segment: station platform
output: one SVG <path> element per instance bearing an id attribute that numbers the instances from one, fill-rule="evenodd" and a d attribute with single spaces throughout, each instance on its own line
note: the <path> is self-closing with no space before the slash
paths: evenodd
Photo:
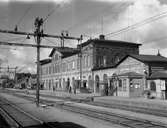
<path id="1" fill-rule="evenodd" d="M 167 113 L 167 100 L 155 99 L 147 99 L 143 97 L 139 98 L 128 98 L 124 97 L 108 96 L 100 96 L 100 94 L 88 93 L 79 93 L 75 94 L 62 91 L 56 91 L 44 90 L 40 90 L 40 95 L 42 96 L 46 96 L 57 97 L 69 99 L 76 100 L 84 100 L 86 101 L 93 100 L 91 99 L 92 97 L 94 102 L 96 102 L 107 105 L 109 106 L 113 104 L 126 105 L 130 107 L 140 107 L 150 109 L 161 110 L 165 110 Z M 9 89 L 7 90 L 15 91 L 26 92 L 27 90 Z M 29 95 L 30 94 L 35 94 L 36 92 L 36 90 L 28 90 Z"/>
<path id="2" fill-rule="evenodd" d="M 95 96 L 94 101 L 97 102 L 108 104 L 118 104 L 122 105 L 121 104 L 129 106 L 140 107 L 150 109 L 165 110 L 167 111 L 167 100 L 154 99 L 138 98 L 130 98 L 122 97 L 110 96 L 107 96 L 103 97 L 96 97 Z"/>
<path id="3" fill-rule="evenodd" d="M 93 97 L 94 101 L 99 102 L 111 104 L 116 103 L 138 106 L 150 108 L 159 109 L 167 110 L 167 100 L 155 99 L 147 99 L 142 97 L 138 98 L 129 98 L 125 97 L 109 96 L 100 96 L 100 94 L 90 93 L 79 93 L 75 94 L 62 91 L 56 91 L 44 90 L 40 90 L 40 95 L 58 97 L 74 99 L 86 99 L 92 97 Z M 13 91 L 27 92 L 27 90 L 23 89 L 7 89 Z M 35 94 L 36 92 L 36 90 L 28 90 L 28 93 L 31 94 Z"/>
<path id="4" fill-rule="evenodd" d="M 75 113 L 52 106 L 43 107 L 41 103 L 38 108 L 36 105 L 36 103 L 25 99 L 26 98 L 21 98 L 16 96 L 10 95 L 11 94 L 1 92 L 0 95 L 1 98 L 5 98 L 9 101 L 16 105 L 18 108 L 27 113 L 33 117 L 37 118 L 42 121 L 50 123 L 55 123 L 55 124 L 59 123 L 58 127 L 61 126 L 61 128 L 122 128 L 124 127 L 116 124 L 112 124 L 112 126 L 110 123 L 93 118 L 83 115 L 76 113 Z M 36 126 L 31 126 L 31 123 L 28 127 L 28 125 L 24 128 L 39 128 Z M 20 122 L 21 119 L 22 121 L 22 118 L 17 118 L 18 120 L 16 121 Z M 47 127 L 38 126 L 41 128 L 45 128 Z M 68 125 L 71 124 L 71 126 Z M 54 100 L 53 97 L 52 99 Z"/>
<path id="5" fill-rule="evenodd" d="M 43 96 L 46 95 L 48 96 L 49 95 L 54 97 L 48 99 L 54 101 L 56 101 L 56 98 L 53 98 L 57 96 L 67 97 L 71 96 L 71 98 L 77 98 L 77 99 L 81 98 L 94 97 L 94 101 L 96 102 L 100 102 L 106 104 L 111 104 L 114 102 L 122 104 L 126 104 L 140 106 L 138 105 L 152 108 L 153 107 L 159 109 L 166 109 L 167 103 L 167 101 L 156 99 L 150 99 L 138 98 L 134 98 L 128 99 L 130 98 L 116 97 L 107 96 L 103 97 L 95 94 L 71 94 L 64 92 L 52 92 L 44 90 L 42 90 L 40 91 L 41 99 L 47 99 L 49 98 Z M 90 104 L 85 104 L 79 103 L 69 102 L 76 106 L 82 106 L 85 108 L 90 108 L 97 109 L 114 113 L 126 116 L 130 116 L 134 118 L 140 118 L 146 120 L 157 122 L 161 122 L 162 123 L 167 124 L 167 122 L 166 117 L 157 116 L 143 113 L 139 113 L 130 111 L 123 110 L 110 108 L 106 107 L 94 106 L 88 105 Z M 29 90 L 29 94 L 34 93 L 35 93 L 35 90 Z M 12 91 L 17 91 L 19 90 L 9 89 Z M 20 90 L 18 91 L 22 92 L 20 91 L 25 92 L 25 90 Z M 23 93 L 23 95 L 28 95 L 25 93 Z"/>

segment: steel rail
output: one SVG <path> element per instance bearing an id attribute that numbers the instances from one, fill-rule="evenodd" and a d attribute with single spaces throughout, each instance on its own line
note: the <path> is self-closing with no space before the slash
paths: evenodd
<path id="1" fill-rule="evenodd" d="M 145 107 L 134 106 L 130 106 L 123 104 L 116 103 L 114 104 L 107 104 L 103 103 L 103 104 L 99 102 L 88 102 L 84 101 L 86 102 L 82 101 L 86 104 L 87 104 L 91 105 L 104 107 L 111 108 L 120 109 L 129 111 L 138 112 L 146 114 L 149 114 L 158 116 L 167 117 L 167 111 L 160 109 L 149 109 Z M 68 98 L 56 96 L 42 95 L 40 96 L 42 96 L 50 98 L 54 98 L 56 97 L 57 99 L 61 99 L 65 101 L 70 100 L 70 101 L 79 102 L 83 102 L 80 100 L 70 99 Z M 22 93 L 24 92 L 18 91 L 16 92 Z M 28 94 L 31 95 L 35 95 L 33 94 Z M 15 94 L 18 95 L 20 94 Z"/>
<path id="2" fill-rule="evenodd" d="M 106 121 L 112 123 L 117 124 L 128 127 L 133 128 L 143 128 L 145 126 L 149 126 L 149 128 L 154 127 L 163 128 L 167 128 L 167 125 L 160 122 L 151 121 L 137 118 L 131 117 L 130 116 L 126 117 L 123 115 L 117 114 L 110 112 L 108 113 L 104 111 L 94 110 L 93 110 L 89 108 L 85 108 L 76 106 L 66 103 L 60 104 L 57 102 L 55 102 L 51 101 L 51 102 L 56 104 L 56 105 L 61 107 L 61 109 L 62 109 L 76 113 L 77 113 L 91 117 Z M 41 100 L 47 104 L 48 102 L 49 104 L 49 100 Z M 34 99 L 32 98 L 34 97 L 29 98 L 29 97 L 24 96 L 24 98 L 28 98 L 30 100 Z M 64 101 L 65 103 L 65 100 Z M 132 125 L 133 124 L 135 125 Z"/>
<path id="3" fill-rule="evenodd" d="M 5 99 L 1 100 L 3 99 L 1 97 L 0 101 L 4 103 L 5 107 L 6 105 L 12 109 L 10 110 L 13 110 L 14 112 L 14 110 L 20 113 L 20 114 L 24 114 L 25 117 L 26 115 L 29 119 L 34 120 L 34 121 L 39 123 L 40 125 L 44 123 L 45 122 L 32 115 L 28 113 L 19 107 L 11 103 Z M 12 116 L 13 115 L 9 113 L 8 110 L 5 109 L 1 103 L 0 109 L 1 108 L 11 119 L 12 120 L 18 125 L 18 128 L 23 128 L 24 127 L 23 124 L 22 124 L 16 119 Z"/>
<path id="4" fill-rule="evenodd" d="M 42 120 L 38 118 L 33 115 L 32 115 L 29 113 L 25 111 L 16 105 L 12 103 L 9 103 L 9 101 L 7 102 L 7 100 L 3 101 L 5 100 L 2 101 L 2 98 L 0 98 L 1 103 L 2 102 L 5 102 L 7 103 L 4 103 L 4 105 L 8 105 L 13 108 L 29 117 L 34 120 L 40 123 L 38 124 L 43 126 L 40 127 L 46 126 L 44 127 L 51 128 L 55 128 L 55 125 L 53 124 L 48 124 L 47 122 L 43 121 Z M 22 124 L 13 117 L 7 110 L 2 107 L 2 103 L 1 104 L 0 109 L 3 110 L 4 114 L 10 118 L 10 121 L 11 119 L 13 123 L 14 122 L 15 127 L 18 128 L 24 128 L 24 126 L 22 126 Z"/>

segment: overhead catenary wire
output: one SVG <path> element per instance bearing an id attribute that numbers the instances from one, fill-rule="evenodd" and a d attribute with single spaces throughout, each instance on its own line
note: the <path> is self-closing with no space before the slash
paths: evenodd
<path id="1" fill-rule="evenodd" d="M 111 8 L 112 7 L 108 7 L 106 8 L 105 8 L 101 10 L 94 14 L 89 15 L 88 17 L 77 23 L 67 28 L 69 29 L 66 30 L 70 31 L 69 30 L 75 29 L 83 23 L 88 21 L 88 19 L 89 21 L 91 17 L 91 19 L 100 15 L 102 14 L 100 13 L 103 13 L 107 11 L 109 11 L 107 10 Z M 115 6 L 111 9 L 114 10 L 117 8 L 118 8 L 118 9 L 123 7 L 129 5 L 129 3 L 125 3 L 127 4 L 123 3 L 118 6 Z M 112 13 L 114 13 L 113 11 Z"/>
<path id="2" fill-rule="evenodd" d="M 22 21 L 24 18 L 28 13 L 32 7 L 32 5 L 30 5 L 25 11 L 23 15 L 18 21 L 16 25 L 17 26 L 19 26 Z"/>
<path id="3" fill-rule="evenodd" d="M 25 37 L 18 37 L 14 38 L 9 38 L 5 40 L 2 41 L 15 41 L 25 39 Z"/>
<path id="4" fill-rule="evenodd" d="M 13 38 L 9 39 L 9 38 L 5 40 L 2 41 L 8 41 L 12 42 L 13 41 L 17 41 L 21 40 L 21 44 L 22 43 L 25 41 L 25 37 L 15 37 L 17 38 Z M 1 46 L 0 49 L 7 50 L 11 50 L 9 49 L 16 50 L 18 49 L 16 48 L 8 48 L 3 46 L 3 49 Z"/>
<path id="5" fill-rule="evenodd" d="M 55 12 L 57 8 L 55 9 L 54 9 L 44 18 L 43 22 L 44 22 Z"/>
<path id="6" fill-rule="evenodd" d="M 43 20 L 44 23 L 56 10 L 57 9 L 62 5 L 60 4 L 58 4 L 55 9 L 52 9 Z M 64 0 L 63 3 L 64 5 Z"/>
<path id="7" fill-rule="evenodd" d="M 55 45 L 55 42 L 52 41 L 46 38 L 42 38 L 44 39 L 48 42 Z"/>
<path id="8" fill-rule="evenodd" d="M 148 18 L 144 20 L 139 22 L 127 27 L 121 29 L 114 32 L 112 32 L 104 35 L 106 36 L 113 37 L 122 33 L 135 29 L 139 27 L 147 24 L 155 21 L 165 17 L 167 16 L 167 11 L 163 12 L 154 16 Z"/>
<path id="9" fill-rule="evenodd" d="M 112 11 L 112 14 L 117 12 L 117 7 L 118 9 L 123 8 L 130 4 L 131 3 L 123 3 L 118 6 L 114 6 L 111 11 Z M 101 31 L 96 30 L 96 34 L 95 32 L 94 36 L 90 36 L 93 38 L 98 38 L 99 35 L 102 34 Z M 103 15 L 103 25 L 104 23 L 105 15 Z M 104 12 L 109 10 L 108 9 L 107 7 L 105 11 L 104 9 Z M 104 32 L 104 25 L 103 27 L 103 34 Z M 98 24 L 95 25 L 98 26 Z M 116 10 L 116 11 L 115 12 L 115 10 Z M 102 12 L 103 14 L 103 11 Z M 86 33 L 86 35 L 87 35 L 87 34 Z"/>

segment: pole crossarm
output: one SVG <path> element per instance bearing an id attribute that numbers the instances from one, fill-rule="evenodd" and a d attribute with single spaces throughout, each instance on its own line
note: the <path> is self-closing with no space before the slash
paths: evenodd
<path id="1" fill-rule="evenodd" d="M 36 104 L 38 108 L 40 101 L 39 103 L 40 99 L 40 92 L 39 94 L 41 86 L 40 83 L 40 48 L 53 48 L 57 50 L 62 51 L 69 52 L 74 51 L 74 53 L 76 53 L 81 50 L 77 49 L 69 49 L 65 47 L 64 46 L 64 39 L 76 40 L 81 41 L 82 41 L 83 36 L 81 34 L 80 38 L 68 36 L 68 34 L 67 33 L 65 37 L 63 34 L 61 36 L 57 35 L 52 35 L 43 33 L 43 29 L 42 27 L 44 20 L 41 18 L 37 17 L 35 20 L 34 24 L 35 26 L 35 31 L 32 33 L 25 32 L 21 32 L 17 31 L 17 29 L 14 30 L 16 31 L 8 30 L 4 30 L 0 29 L 0 33 L 16 34 L 19 35 L 27 35 L 27 39 L 31 38 L 28 36 L 34 36 L 34 37 L 36 40 L 36 45 L 34 44 L 25 44 L 17 43 L 1 42 L 0 40 L 0 45 L 17 46 L 32 47 L 36 47 L 37 49 L 37 77 L 36 94 Z M 62 42 L 63 40 L 63 45 L 62 45 L 63 47 L 50 46 L 46 45 L 41 45 L 42 36 L 43 37 L 57 38 L 61 39 Z"/>
<path id="2" fill-rule="evenodd" d="M 17 68 L 12 68 L 8 67 L 10 68 L 6 67 L 0 67 L 0 69 L 15 69 Z"/>
<path id="3" fill-rule="evenodd" d="M 19 46 L 30 47 L 34 47 L 47 48 L 53 48 L 59 51 L 66 52 L 71 52 L 71 49 L 69 49 L 65 47 L 49 46 L 50 45 L 40 45 L 38 46 L 34 44 L 28 44 L 14 43 L 4 42 L 0 41 L 0 45 L 14 46 Z M 80 50 L 76 48 L 76 49 L 73 50 L 78 51 Z"/>
<path id="4" fill-rule="evenodd" d="M 5 33 L 12 34 L 23 35 L 36 36 L 38 35 L 35 33 L 31 33 L 18 31 L 6 30 L 4 30 L 0 29 L 0 33 Z M 44 37 L 58 38 L 62 39 L 62 38 L 66 39 L 77 40 L 82 40 L 82 39 L 77 37 L 65 36 L 53 35 L 41 33 L 41 35 L 39 36 Z"/>
<path id="5" fill-rule="evenodd" d="M 22 32 L 9 30 L 4 30 L 0 29 L 0 33 L 4 33 L 13 34 L 24 35 L 28 35 L 35 36 L 35 34 L 34 33 Z"/>
<path id="6" fill-rule="evenodd" d="M 62 36 L 54 35 L 46 34 L 42 34 L 43 37 L 47 37 L 58 38 L 62 39 L 62 38 L 66 39 L 77 40 L 81 40 L 81 38 L 74 37 L 68 36 Z"/>

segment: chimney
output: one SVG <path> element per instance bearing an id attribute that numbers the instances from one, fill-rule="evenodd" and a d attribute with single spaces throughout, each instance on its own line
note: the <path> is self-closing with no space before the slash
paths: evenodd
<path id="1" fill-rule="evenodd" d="M 99 39 L 101 40 L 105 40 L 105 35 L 101 34 L 100 36 L 99 34 Z"/>
<path id="2" fill-rule="evenodd" d="M 157 56 L 161 56 L 159 49 L 158 50 Z"/>

